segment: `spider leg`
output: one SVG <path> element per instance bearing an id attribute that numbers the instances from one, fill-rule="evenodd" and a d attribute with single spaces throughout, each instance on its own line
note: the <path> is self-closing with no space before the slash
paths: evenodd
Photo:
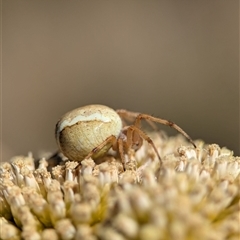
<path id="1" fill-rule="evenodd" d="M 189 135 L 181 128 L 176 124 L 175 123 L 168 120 L 163 119 L 154 117 L 150 115 L 144 114 L 140 114 L 136 117 L 135 122 L 135 126 L 139 126 L 142 119 L 148 120 L 162 124 L 170 127 L 175 129 L 176 130 L 188 139 L 192 144 L 195 148 L 197 147 Z"/>
<path id="2" fill-rule="evenodd" d="M 111 135 L 100 144 L 91 151 L 84 159 L 90 159 L 88 158 L 92 157 L 92 155 L 98 152 L 105 146 L 110 143 L 111 143 L 112 147 L 114 145 L 116 141 L 116 137 L 112 135 Z M 74 168 L 77 169 L 81 164 L 81 162 L 79 162 L 79 164 Z"/>
<path id="3" fill-rule="evenodd" d="M 132 145 L 133 134 L 133 130 L 129 125 L 126 129 L 126 144 L 127 152 L 128 150 Z"/>
<path id="4" fill-rule="evenodd" d="M 98 152 L 104 147 L 110 143 L 111 143 L 112 147 L 114 145 L 116 141 L 116 137 L 112 135 L 111 135 L 100 144 L 91 151 L 85 158 L 86 159 L 90 158 L 93 155 Z"/>
<path id="5" fill-rule="evenodd" d="M 120 137 L 118 137 L 117 142 L 117 149 L 119 153 L 123 166 L 123 170 L 125 171 L 125 163 L 124 148 L 124 144 L 123 139 L 120 135 Z"/>
<path id="6" fill-rule="evenodd" d="M 137 112 L 128 111 L 124 109 L 120 109 L 116 110 L 116 111 L 122 119 L 125 126 L 125 120 L 130 122 L 134 122 L 135 120 L 141 113 Z M 148 124 L 154 129 L 152 130 L 156 130 L 157 131 L 158 129 L 156 125 L 153 121 L 146 119 L 145 119 Z M 138 125 L 135 124 L 136 126 L 140 128 L 140 122 L 139 120 Z"/>
<path id="7" fill-rule="evenodd" d="M 133 125 L 132 125 L 128 127 L 127 132 L 127 138 L 128 138 L 127 142 L 127 146 L 129 147 L 131 146 L 133 141 L 132 140 L 132 136 L 134 131 L 136 131 L 139 135 L 141 137 L 150 144 L 153 148 L 161 164 L 162 164 L 162 161 L 157 149 L 154 143 L 150 137 L 139 128 L 137 126 Z M 129 139 L 130 137 L 130 141 Z M 131 133 L 128 133 L 129 132 Z"/>
<path id="8" fill-rule="evenodd" d="M 123 139 L 119 137 L 117 140 L 118 151 L 120 155 L 120 157 L 123 163 L 124 163 L 125 159 L 124 154 Z"/>

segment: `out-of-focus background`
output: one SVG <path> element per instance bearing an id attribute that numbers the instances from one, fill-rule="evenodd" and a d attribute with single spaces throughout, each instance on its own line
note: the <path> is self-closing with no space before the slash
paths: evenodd
<path id="1" fill-rule="evenodd" d="M 120 108 L 147 113 L 174 121 L 182 127 L 194 139 L 203 139 L 209 143 L 216 143 L 234 150 L 235 154 L 239 155 L 239 4 L 239 0 L 163 1 L 70 1 L 55 0 L 49 1 L 9 0 L 2 2 L 2 127 L 2 159 L 7 160 L 16 154 L 26 154 L 31 151 L 36 155 L 43 151 L 54 151 L 56 147 L 54 136 L 55 124 L 62 114 L 74 108 L 93 103 L 101 103 L 116 109 Z M 159 128 L 168 131 L 167 127 L 159 126 Z M 177 134 L 172 129 L 170 135 Z"/>

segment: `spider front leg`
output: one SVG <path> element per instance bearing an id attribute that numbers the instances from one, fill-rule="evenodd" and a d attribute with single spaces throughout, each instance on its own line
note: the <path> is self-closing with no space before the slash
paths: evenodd
<path id="1" fill-rule="evenodd" d="M 90 158 L 91 157 L 95 154 L 99 153 L 104 147 L 109 145 L 114 146 L 116 144 L 116 140 L 117 140 L 115 136 L 112 135 L 110 136 L 100 144 L 91 151 L 85 158 L 86 159 Z"/>
<path id="2" fill-rule="evenodd" d="M 181 128 L 176 124 L 168 120 L 163 119 L 154 117 L 150 115 L 146 114 L 140 114 L 136 117 L 134 125 L 137 127 L 140 127 L 141 119 L 148 120 L 165 125 L 175 129 L 176 130 L 188 139 L 196 149 L 196 145 L 195 144 L 189 135 Z"/>
<path id="3" fill-rule="evenodd" d="M 95 154 L 99 153 L 104 147 L 109 145 L 110 143 L 112 147 L 113 146 L 116 144 L 116 137 L 112 135 L 110 136 L 96 147 L 83 159 L 88 159 L 94 155 Z M 76 169 L 82 164 L 80 163 L 74 168 Z"/>

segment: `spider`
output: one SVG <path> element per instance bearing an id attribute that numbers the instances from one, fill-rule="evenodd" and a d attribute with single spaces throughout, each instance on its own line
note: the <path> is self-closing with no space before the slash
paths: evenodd
<path id="1" fill-rule="evenodd" d="M 116 111 L 104 105 L 88 105 L 73 110 L 63 115 L 56 125 L 55 134 L 57 144 L 60 150 L 69 160 L 81 162 L 84 159 L 93 158 L 91 159 L 96 159 L 106 154 L 110 148 L 118 152 L 123 164 L 125 161 L 125 154 L 129 153 L 130 148 L 136 151 L 142 146 L 144 140 L 150 144 L 154 150 L 161 164 L 162 162 L 161 158 L 153 141 L 147 134 L 142 131 L 141 126 L 141 121 L 145 120 L 155 128 L 155 123 L 158 123 L 169 126 L 175 129 L 187 138 L 196 149 L 196 146 L 188 134 L 176 124 L 170 121 L 163 119 L 154 117 L 150 115 L 129 111 L 122 109 Z M 133 120 L 133 125 L 126 125 L 125 121 Z"/>

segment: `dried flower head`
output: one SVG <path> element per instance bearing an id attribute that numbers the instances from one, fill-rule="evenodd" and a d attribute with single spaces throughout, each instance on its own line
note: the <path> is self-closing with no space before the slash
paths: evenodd
<path id="1" fill-rule="evenodd" d="M 32 156 L 13 158 L 10 163 L 2 163 L 0 167 L 0 200 L 1 204 L 0 215 L 0 239 L 7 240 L 24 239 L 28 240 L 47 239 L 60 239 L 64 240 L 77 239 L 95 240 L 130 239 L 217 239 L 239 239 L 240 229 L 240 213 L 239 209 L 240 197 L 239 185 L 240 167 L 240 158 L 233 155 L 232 151 L 214 144 L 208 146 L 201 141 L 197 141 L 197 148 L 192 147 L 180 136 L 160 140 L 158 134 L 153 134 L 152 137 L 159 151 L 163 157 L 161 166 L 152 149 L 145 143 L 139 151 L 126 157 L 125 171 L 120 159 L 112 156 L 105 156 L 103 162 L 97 164 L 91 159 L 83 160 L 80 168 L 76 169 L 78 163 L 65 161 L 65 164 L 54 167 L 50 173 L 47 169 L 47 161 L 42 159 L 38 167 L 34 168 L 34 160 Z"/>

